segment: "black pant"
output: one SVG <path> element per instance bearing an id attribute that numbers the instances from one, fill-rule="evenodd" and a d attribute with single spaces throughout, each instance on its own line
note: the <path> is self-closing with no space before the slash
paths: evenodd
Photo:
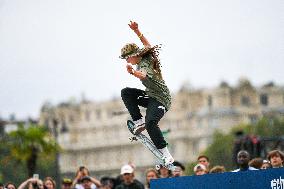
<path id="1" fill-rule="evenodd" d="M 145 122 L 145 126 L 148 133 L 151 139 L 155 145 L 158 149 L 161 149 L 167 146 L 167 144 L 158 125 L 158 123 L 160 120 L 164 115 L 167 110 L 162 103 L 161 103 L 155 99 L 150 97 L 142 90 L 134 88 L 128 88 L 128 87 L 121 90 L 121 96 L 123 101 L 131 116 L 133 121 L 134 121 L 138 120 L 142 118 L 142 114 L 140 112 L 139 106 L 141 106 L 147 108 L 146 113 Z"/>

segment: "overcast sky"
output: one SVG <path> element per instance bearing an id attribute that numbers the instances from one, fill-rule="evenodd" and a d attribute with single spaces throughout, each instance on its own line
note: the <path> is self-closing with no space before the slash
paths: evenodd
<path id="1" fill-rule="evenodd" d="M 80 98 L 83 92 L 88 99 L 95 101 L 107 100 L 120 95 L 120 89 L 126 86 L 143 88 L 139 81 L 128 74 L 125 69 L 125 61 L 118 59 L 121 47 L 128 42 L 134 42 L 142 46 L 137 37 L 128 27 L 129 20 L 137 21 L 142 32 L 152 44 L 163 44 L 163 50 L 160 57 L 163 65 L 162 69 L 165 80 L 172 92 L 177 91 L 184 82 L 188 81 L 196 88 L 217 86 L 223 79 L 231 85 L 236 85 L 239 78 L 245 75 L 255 85 L 261 85 L 272 80 L 279 85 L 284 85 L 283 71 L 284 67 L 284 0 L 153 0 L 136 1 L 132 0 L 24 0 L 0 0 L 0 117 L 7 117 L 12 113 L 16 114 L 18 118 L 23 118 L 28 116 L 37 117 L 43 102 L 48 101 L 54 104 L 67 100 L 73 97 Z"/>

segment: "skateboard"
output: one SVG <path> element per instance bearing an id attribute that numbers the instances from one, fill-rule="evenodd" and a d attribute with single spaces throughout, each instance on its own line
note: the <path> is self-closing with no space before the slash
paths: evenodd
<path id="1" fill-rule="evenodd" d="M 163 154 L 160 152 L 149 138 L 143 134 L 142 133 L 135 135 L 133 131 L 135 127 L 135 124 L 130 120 L 128 120 L 127 123 L 128 128 L 133 135 L 134 136 L 129 137 L 129 139 L 131 142 L 136 141 L 138 141 L 142 143 L 157 159 L 159 164 L 155 166 L 157 170 L 161 168 L 161 165 L 169 170 L 175 171 L 175 167 L 173 164 L 165 165 L 164 162 Z"/>

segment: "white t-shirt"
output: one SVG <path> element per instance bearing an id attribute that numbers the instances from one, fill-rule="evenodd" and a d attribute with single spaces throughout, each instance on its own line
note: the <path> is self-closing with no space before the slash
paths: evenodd
<path id="1" fill-rule="evenodd" d="M 259 170 L 253 167 L 251 167 L 249 166 L 247 171 L 255 170 Z M 233 172 L 240 172 L 240 169 L 235 169 L 237 170 L 230 171 Z"/>
<path id="2" fill-rule="evenodd" d="M 75 187 L 75 189 L 83 189 L 85 188 L 81 185 L 83 184 L 76 184 Z M 97 189 L 96 185 L 92 183 L 91 188 L 92 189 Z"/>

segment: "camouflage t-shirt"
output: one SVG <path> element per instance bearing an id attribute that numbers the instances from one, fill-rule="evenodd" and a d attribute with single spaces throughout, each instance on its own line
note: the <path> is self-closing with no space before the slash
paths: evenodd
<path id="1" fill-rule="evenodd" d="M 146 73 L 146 78 L 142 80 L 141 80 L 143 85 L 146 87 L 146 91 L 145 89 L 146 94 L 153 98 L 154 98 L 163 104 L 168 111 L 171 105 L 171 99 L 170 92 L 164 80 L 158 77 L 153 68 L 152 60 L 150 56 L 146 56 L 141 59 L 141 60 L 137 65 L 137 70 Z"/>

